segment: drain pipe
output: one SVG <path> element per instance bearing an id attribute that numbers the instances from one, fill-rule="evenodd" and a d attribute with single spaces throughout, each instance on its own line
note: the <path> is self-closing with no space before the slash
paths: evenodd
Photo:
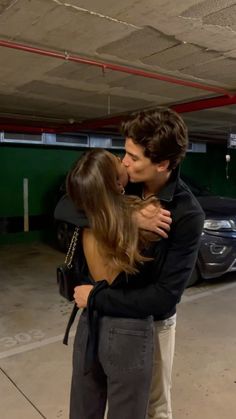
<path id="1" fill-rule="evenodd" d="M 166 82 L 207 91 L 214 93 L 217 93 L 231 97 L 232 94 L 226 90 L 220 87 L 215 86 L 211 86 L 204 84 L 187 80 L 182 80 L 174 77 L 156 73 L 154 72 L 150 72 L 126 66 L 103 62 L 69 54 L 68 52 L 63 53 L 55 51 L 34 47 L 27 45 L 4 40 L 0 40 L 0 46 L 8 48 L 27 52 L 37 54 L 42 56 L 46 56 L 64 60 L 69 61 L 100 67 L 104 71 L 107 69 L 147 78 L 160 80 Z"/>

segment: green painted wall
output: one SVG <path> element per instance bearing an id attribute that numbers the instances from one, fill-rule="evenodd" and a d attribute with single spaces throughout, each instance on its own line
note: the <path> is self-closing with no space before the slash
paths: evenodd
<path id="1" fill-rule="evenodd" d="M 31 147 L 1 146 L 0 151 L 0 188 L 1 198 L 0 216 L 6 215 L 8 216 L 23 215 L 23 178 L 29 178 L 29 213 L 33 215 L 50 212 L 50 205 L 55 199 L 55 193 L 61 181 L 72 164 L 80 154 L 79 150 L 47 148 Z"/>
<path id="2" fill-rule="evenodd" d="M 182 165 L 182 173 L 190 177 L 196 183 L 202 186 L 206 186 L 213 194 L 232 197 L 236 198 L 236 150 L 231 149 L 229 152 L 225 146 L 213 145 L 207 144 L 207 153 L 188 153 Z M 229 179 L 226 179 L 226 164 L 225 157 L 226 153 L 231 155 L 231 160 L 228 167 Z"/>
<path id="3" fill-rule="evenodd" d="M 58 198 L 58 190 L 67 172 L 73 163 L 81 154 L 85 150 L 63 148 L 32 146 L 22 146 L 1 144 L 0 149 L 0 194 L 1 198 L 0 213 L 0 217 L 23 216 L 23 178 L 29 178 L 29 215 L 35 215 L 48 214 L 53 215 L 53 211 Z M 227 196 L 236 197 L 236 150 L 230 150 L 231 160 L 229 167 L 229 181 L 225 176 L 225 160 L 226 148 L 214 145 L 207 145 L 207 153 L 189 153 L 182 165 L 182 172 L 187 175 L 197 183 L 203 186 L 207 186 L 213 193 Z M 51 232 L 37 232 L 10 234 L 4 234 L 0 235 L 0 243 L 6 243 L 20 241 L 29 241 L 41 239 L 47 239 Z"/>
<path id="4" fill-rule="evenodd" d="M 29 215 L 42 215 L 47 214 L 53 216 L 53 211 L 58 198 L 58 194 L 59 188 L 67 172 L 75 160 L 79 157 L 83 150 L 49 147 L 5 145 L 0 145 L 0 194 L 1 198 L 0 213 L 0 218 L 3 217 L 23 216 L 23 179 L 28 177 L 29 185 Z M 7 243 L 25 241 L 32 241 L 40 239 L 48 239 L 50 232 L 46 231 L 39 232 L 33 231 L 28 233 L 0 234 L 0 243 Z"/>

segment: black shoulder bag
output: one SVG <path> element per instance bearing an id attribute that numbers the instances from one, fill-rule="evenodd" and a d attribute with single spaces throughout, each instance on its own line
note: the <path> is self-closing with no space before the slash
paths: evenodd
<path id="1" fill-rule="evenodd" d="M 74 296 L 74 289 L 80 282 L 78 276 L 78 262 L 75 257 L 75 255 L 79 256 L 77 250 L 80 228 L 76 227 L 72 237 L 68 251 L 66 256 L 64 264 L 60 265 L 57 269 L 57 282 L 59 287 L 59 291 L 60 295 L 67 299 L 68 301 L 72 301 L 74 299 L 73 294 Z"/>

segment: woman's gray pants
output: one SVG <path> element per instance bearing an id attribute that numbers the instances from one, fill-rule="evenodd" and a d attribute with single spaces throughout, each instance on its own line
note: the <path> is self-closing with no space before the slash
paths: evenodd
<path id="1" fill-rule="evenodd" d="M 152 374 L 153 356 L 153 335 L 154 323 L 152 317 L 145 319 L 134 319 L 103 317 L 99 320 L 99 332 L 98 355 L 97 360 L 92 370 L 84 375 L 84 361 L 88 334 L 87 317 L 82 314 L 80 318 L 74 342 L 73 365 L 70 406 L 70 419 L 103 419 L 107 401 L 108 403 L 108 412 L 107 419 L 145 419 L 147 411 Z"/>

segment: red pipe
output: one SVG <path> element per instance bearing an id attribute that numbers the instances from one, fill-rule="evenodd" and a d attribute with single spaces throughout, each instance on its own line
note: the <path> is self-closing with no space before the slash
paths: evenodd
<path id="1" fill-rule="evenodd" d="M 102 62 L 68 54 L 67 52 L 63 53 L 29 46 L 4 40 L 0 40 L 0 46 L 32 53 L 56 58 L 88 65 L 98 66 L 104 70 L 109 69 L 115 71 L 122 72 L 134 75 L 153 79 L 157 79 L 162 81 L 176 84 L 199 89 L 216 93 L 220 93 L 227 96 L 231 96 L 231 93 L 220 87 L 216 87 L 203 84 L 196 82 L 185 80 L 178 79 L 171 76 L 166 76 L 161 74 L 149 72 L 125 66 L 114 64 Z"/>
<path id="2" fill-rule="evenodd" d="M 57 127 L 57 128 L 44 127 L 25 125 L 17 125 L 13 122 L 12 124 L 8 123 L 2 123 L 0 119 L 0 129 L 1 131 L 5 131 L 9 133 L 13 133 L 17 132 L 33 134 L 52 133 L 58 133 L 65 132 L 64 129 L 62 130 Z"/>
<path id="3" fill-rule="evenodd" d="M 226 96 L 221 96 L 204 99 L 186 103 L 174 105 L 170 107 L 180 113 L 184 113 L 197 111 L 212 108 L 227 106 L 231 105 L 236 104 L 236 95 L 234 95 L 230 97 Z"/>
<path id="4" fill-rule="evenodd" d="M 119 126 L 120 123 L 130 116 L 128 115 L 120 115 L 109 118 L 93 120 L 88 120 L 78 124 L 68 125 L 70 124 L 58 124 L 57 126 L 48 124 L 48 125 L 43 127 L 39 127 L 34 125 L 30 126 L 19 125 L 15 125 L 15 121 L 7 122 L 7 119 L 2 120 L 2 122 L 0 118 L 0 129 L 10 132 L 20 132 L 37 133 L 48 132 L 52 133 L 73 132 L 77 132 L 83 130 L 93 130 L 100 129 L 104 127 L 112 126 L 111 130 L 114 129 L 114 126 Z M 180 113 L 192 112 L 211 108 L 227 106 L 231 105 L 236 104 L 236 95 L 230 97 L 224 96 L 220 96 L 186 103 L 178 104 L 169 107 Z"/>
<path id="5" fill-rule="evenodd" d="M 221 107 L 236 104 L 236 95 L 230 97 L 226 96 L 219 96 L 185 103 L 173 105 L 168 106 L 176 111 L 176 112 L 181 113 L 193 112 L 210 108 Z M 123 121 L 129 117 L 128 115 L 120 115 L 109 118 L 93 120 L 89 120 L 85 121 L 78 125 L 78 129 L 80 130 L 87 129 L 85 130 L 94 129 L 100 129 L 107 126 L 111 125 L 119 125 Z"/>

